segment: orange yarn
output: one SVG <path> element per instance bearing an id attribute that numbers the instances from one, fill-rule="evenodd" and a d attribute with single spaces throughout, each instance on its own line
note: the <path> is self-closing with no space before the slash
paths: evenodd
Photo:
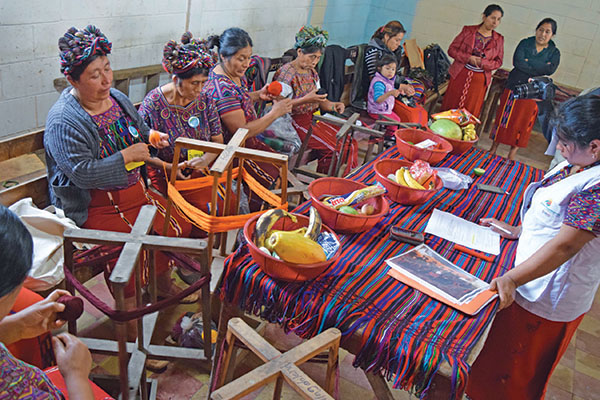
<path id="1" fill-rule="evenodd" d="M 205 188 L 212 187 L 214 179 L 213 175 L 193 179 L 176 181 L 174 185 L 168 182 L 168 196 L 179 213 L 189 222 L 207 232 L 212 233 L 225 232 L 243 227 L 247 220 L 257 214 L 261 214 L 263 211 L 246 214 L 226 216 L 213 216 L 195 207 L 183 198 L 179 191 L 182 190 L 194 190 Z M 250 175 L 244 168 L 242 171 L 242 178 L 248 185 L 250 189 L 262 199 L 274 207 L 287 210 L 288 206 L 287 200 L 284 204 L 281 197 L 274 194 L 263 186 Z M 232 179 L 239 177 L 239 167 L 232 170 Z M 223 175 L 217 180 L 221 184 L 227 181 L 227 176 Z"/>

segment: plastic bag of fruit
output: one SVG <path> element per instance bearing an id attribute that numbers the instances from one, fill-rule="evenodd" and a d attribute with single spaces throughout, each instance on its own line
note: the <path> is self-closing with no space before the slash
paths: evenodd
<path id="1" fill-rule="evenodd" d="M 468 124 L 481 124 L 480 120 L 467 110 L 463 108 L 459 109 L 453 109 L 441 112 L 431 115 L 434 120 L 444 119 L 448 119 L 452 121 L 461 126 L 464 126 Z"/>

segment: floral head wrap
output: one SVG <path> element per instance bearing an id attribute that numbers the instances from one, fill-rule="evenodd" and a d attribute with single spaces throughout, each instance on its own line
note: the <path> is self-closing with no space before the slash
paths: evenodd
<path id="1" fill-rule="evenodd" d="M 307 25 L 302 27 L 295 37 L 296 42 L 294 48 L 299 49 L 306 48 L 312 46 L 325 47 L 329 36 L 328 32 L 318 27 L 314 26 Z"/>
<path id="2" fill-rule="evenodd" d="M 75 67 L 80 65 L 91 56 L 96 55 L 106 55 L 111 53 L 112 44 L 100 30 L 93 25 L 89 25 L 82 30 L 72 27 L 67 31 L 63 37 L 59 38 L 58 44 L 60 52 L 60 58 L 61 72 L 65 75 L 70 75 Z"/>
<path id="3" fill-rule="evenodd" d="M 164 45 L 162 66 L 169 74 L 177 74 L 184 73 L 194 68 L 200 67 L 209 70 L 215 65 L 215 58 L 207 49 L 206 41 L 194 39 L 190 32 L 186 32 L 182 36 L 180 45 L 175 40 L 171 40 Z"/>

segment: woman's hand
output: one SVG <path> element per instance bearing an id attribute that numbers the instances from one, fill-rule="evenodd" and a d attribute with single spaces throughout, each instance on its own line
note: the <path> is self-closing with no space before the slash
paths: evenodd
<path id="1" fill-rule="evenodd" d="M 468 63 L 475 66 L 480 67 L 481 67 L 482 58 L 477 56 L 471 55 L 469 58 Z"/>
<path id="2" fill-rule="evenodd" d="M 126 165 L 132 162 L 139 162 L 146 161 L 150 158 L 149 145 L 145 143 L 136 143 L 120 151 L 124 160 L 124 164 Z"/>
<path id="3" fill-rule="evenodd" d="M 333 105 L 334 111 L 340 114 L 342 114 L 343 113 L 345 109 L 345 105 L 341 102 L 334 102 Z"/>
<path id="4" fill-rule="evenodd" d="M 303 95 L 303 100 L 307 102 L 308 103 L 319 103 L 327 100 L 327 94 L 317 94 L 317 88 L 309 93 L 304 96 Z"/>
<path id="5" fill-rule="evenodd" d="M 400 93 L 401 94 L 405 95 L 410 96 L 414 95 L 415 91 L 411 84 L 400 84 L 398 89 Z"/>
<path id="6" fill-rule="evenodd" d="M 490 284 L 489 289 L 498 292 L 500 299 L 500 310 L 501 310 L 509 306 L 514 301 L 517 284 L 512 280 L 508 274 L 507 274 L 493 280 Z"/>
<path id="7" fill-rule="evenodd" d="M 481 225 L 491 227 L 492 230 L 497 233 L 501 236 L 505 238 L 513 240 L 518 239 L 521 233 L 522 227 L 520 226 L 515 227 L 504 222 L 498 220 L 494 218 L 483 218 L 479 220 Z M 493 225 L 494 225 L 499 227 L 503 229 L 499 229 Z"/>
<path id="8" fill-rule="evenodd" d="M 75 398 L 84 400 L 95 399 L 90 385 L 88 379 L 91 370 L 92 362 L 91 355 L 87 347 L 76 337 L 67 333 L 63 333 L 52 338 L 52 344 L 57 363 L 59 370 L 63 377 L 71 398 Z"/>
<path id="9" fill-rule="evenodd" d="M 267 84 L 261 88 L 258 92 L 258 97 L 260 100 L 267 101 L 271 101 L 275 100 L 275 96 L 271 95 L 267 90 L 268 85 Z"/>
<path id="10" fill-rule="evenodd" d="M 276 119 L 277 118 L 291 112 L 292 110 L 292 100 L 290 99 L 284 99 L 282 100 L 274 101 L 273 106 L 270 112 L 271 114 L 272 112 Z"/>
<path id="11" fill-rule="evenodd" d="M 161 149 L 170 146 L 169 139 L 169 135 L 165 133 L 158 131 L 157 131 L 159 135 L 160 139 L 161 140 L 157 143 L 156 144 L 156 148 L 159 149 Z"/>
<path id="12" fill-rule="evenodd" d="M 30 306 L 16 313 L 12 316 L 18 326 L 19 340 L 37 337 L 49 331 L 62 327 L 67 322 L 63 320 L 57 320 L 56 314 L 64 310 L 65 304 L 55 302 L 58 298 L 64 295 L 70 295 L 69 291 L 61 290 L 55 290 L 47 297 L 41 301 Z"/>
<path id="13" fill-rule="evenodd" d="M 190 168 L 198 170 L 209 166 L 210 162 L 211 161 L 207 159 L 208 158 L 203 156 L 194 158 L 185 162 L 187 168 Z"/>

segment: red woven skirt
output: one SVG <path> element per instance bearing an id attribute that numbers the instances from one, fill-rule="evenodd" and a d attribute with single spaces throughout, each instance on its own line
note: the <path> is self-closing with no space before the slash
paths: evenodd
<path id="1" fill-rule="evenodd" d="M 41 369 L 54 365 L 54 361 L 51 340 L 51 335 L 49 331 L 37 337 L 22 340 L 6 345 L 7 348 L 13 356 L 27 363 L 35 366 Z M 11 309 L 10 314 L 16 313 L 42 300 L 42 296 L 24 287 L 20 291 L 14 304 Z"/>
<path id="2" fill-rule="evenodd" d="M 474 116 L 479 117 L 483 104 L 485 95 L 487 90 L 487 86 L 485 80 L 485 76 L 483 72 L 475 72 L 463 67 L 461 72 L 455 77 L 450 77 L 449 85 L 443 99 L 441 111 L 464 108 L 471 112 Z"/>
<path id="3" fill-rule="evenodd" d="M 128 188 L 114 191 L 96 190 L 91 190 L 91 200 L 88 210 L 88 218 L 82 227 L 84 228 L 129 233 L 142 206 L 150 204 L 157 206 L 157 212 L 153 226 L 155 232 L 162 233 L 166 212 L 166 199 L 151 191 L 147 191 L 141 180 Z M 189 237 L 192 225 L 180 218 L 177 213 L 173 212 L 170 219 L 167 236 L 180 237 Z M 156 252 L 156 270 L 159 275 L 170 267 L 171 262 L 168 256 L 161 252 Z M 144 253 L 142 273 L 142 283 L 146 284 L 148 280 L 148 271 L 149 261 Z M 135 285 L 132 278 L 125 289 L 125 295 L 129 297 L 135 294 Z M 104 274 L 108 278 L 115 263 L 108 263 Z"/>
<path id="4" fill-rule="evenodd" d="M 358 165 L 358 146 L 355 139 L 346 141 L 344 147 L 340 153 L 342 142 L 338 143 L 336 135 L 340 127 L 321 122 L 317 122 L 313 127 L 313 131 L 307 147 L 312 150 L 311 159 L 318 159 L 318 164 L 317 171 L 327 175 L 334 152 L 337 151 L 343 160 L 347 160 L 346 168 L 343 175 L 347 174 Z M 312 122 L 313 113 L 293 114 L 293 125 L 302 141 L 303 141 Z"/>
<path id="5" fill-rule="evenodd" d="M 427 126 L 428 120 L 428 114 L 426 110 L 419 104 L 416 105 L 416 107 L 411 107 L 406 105 L 399 100 L 395 100 L 393 112 L 399 117 L 401 122 L 419 123 L 424 126 Z"/>
<path id="6" fill-rule="evenodd" d="M 557 322 L 547 320 L 529 312 L 514 302 L 511 306 L 497 314 L 482 351 L 471 368 L 466 392 L 472 400 L 505 400 L 509 399 L 534 400 L 543 399 L 548 381 L 555 367 L 566 350 L 569 343 L 584 315 L 570 322 Z"/>
<path id="7" fill-rule="evenodd" d="M 498 107 L 494 124 L 490 137 L 496 142 L 512 146 L 527 147 L 530 136 L 532 130 L 538 113 L 538 109 L 536 101 L 529 99 L 522 99 L 516 100 L 512 97 L 510 89 L 505 89 L 502 94 L 499 107 Z"/>

